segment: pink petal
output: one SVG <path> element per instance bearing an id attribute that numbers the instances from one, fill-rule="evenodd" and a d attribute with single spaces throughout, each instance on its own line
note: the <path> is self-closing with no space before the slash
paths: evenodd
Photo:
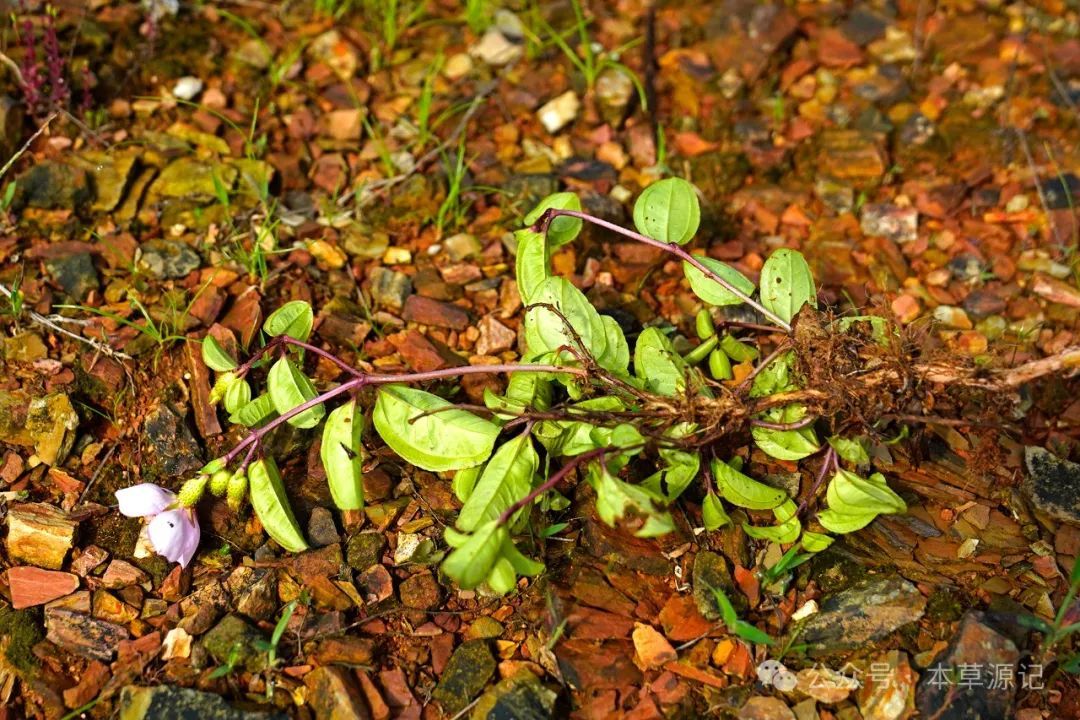
<path id="1" fill-rule="evenodd" d="M 120 513 L 130 517 L 142 517 L 155 515 L 167 509 L 176 499 L 176 495 L 170 491 L 150 483 L 144 483 L 116 491 L 115 495 L 118 501 Z"/>
<path id="2" fill-rule="evenodd" d="M 149 539 L 155 551 L 171 562 L 179 562 L 184 568 L 189 563 L 198 547 L 201 533 L 197 522 L 186 509 L 177 509 L 163 512 L 155 516 L 149 524 L 147 530 Z"/>

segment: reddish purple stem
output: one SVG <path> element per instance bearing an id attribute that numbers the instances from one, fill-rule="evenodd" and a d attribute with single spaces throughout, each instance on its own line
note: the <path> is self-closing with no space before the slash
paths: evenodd
<path id="1" fill-rule="evenodd" d="M 614 448 L 599 448 L 574 457 L 565 465 L 557 471 L 542 484 L 502 512 L 497 521 L 498 526 L 504 525 L 521 509 L 527 506 L 543 494 L 553 488 L 578 467 L 583 464 L 615 450 Z"/>
<path id="2" fill-rule="evenodd" d="M 594 216 L 584 212 L 578 211 L 552 208 L 545 211 L 534 226 L 535 231 L 545 233 L 552 219 L 559 216 L 575 217 L 675 255 L 700 271 L 707 277 L 717 283 L 744 302 L 754 308 L 784 331 L 790 333 L 792 329 L 790 324 L 733 286 L 676 243 L 665 243 Z"/>

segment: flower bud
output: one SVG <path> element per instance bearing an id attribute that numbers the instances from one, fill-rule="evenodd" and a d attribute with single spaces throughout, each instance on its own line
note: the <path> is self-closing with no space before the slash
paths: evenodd
<path id="1" fill-rule="evenodd" d="M 247 497 L 248 489 L 248 479 L 245 472 L 238 471 L 229 478 L 227 489 L 227 501 L 229 508 L 235 512 L 239 511 Z"/>
<path id="2" fill-rule="evenodd" d="M 209 479 L 206 475 L 199 475 L 185 482 L 178 495 L 179 504 L 181 507 L 188 508 L 195 506 L 203 496 Z"/>
<path id="3" fill-rule="evenodd" d="M 228 483 L 232 474 L 229 470 L 223 468 L 214 472 L 210 479 L 209 487 L 211 493 L 215 496 L 220 497 L 224 496 L 227 490 Z"/>
<path id="4" fill-rule="evenodd" d="M 210 392 L 209 398 L 210 404 L 215 405 L 221 401 L 230 387 L 238 378 L 234 372 L 221 373 Z"/>

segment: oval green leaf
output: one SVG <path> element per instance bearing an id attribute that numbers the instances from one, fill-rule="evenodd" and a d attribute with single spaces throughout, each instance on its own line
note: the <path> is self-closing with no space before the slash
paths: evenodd
<path id="1" fill-rule="evenodd" d="M 714 493 L 710 492 L 706 496 L 703 502 L 702 509 L 702 517 L 705 528 L 709 531 L 714 531 L 731 523 L 731 520 L 724 509 L 720 497 Z"/>
<path id="2" fill-rule="evenodd" d="M 275 363 L 268 374 L 267 383 L 268 392 L 273 402 L 275 410 L 282 415 L 316 397 L 316 391 L 312 382 L 286 357 L 281 357 Z M 300 428 L 311 428 L 318 424 L 325 414 L 325 407 L 320 403 L 289 418 L 287 423 Z"/>
<path id="3" fill-rule="evenodd" d="M 683 264 L 684 273 L 694 293 L 705 302 L 717 306 L 742 304 L 744 300 L 685 260 Z M 737 290 L 747 296 L 753 293 L 755 285 L 741 273 L 727 264 L 709 257 L 697 256 L 696 259 L 711 271 Z"/>
<path id="4" fill-rule="evenodd" d="M 788 323 L 806 303 L 817 308 L 816 291 L 812 274 L 806 261 L 801 253 L 787 248 L 782 248 L 775 251 L 763 265 L 760 277 L 760 296 L 762 305 Z"/>
<path id="5" fill-rule="evenodd" d="M 515 270 L 519 296 L 526 305 L 530 304 L 537 289 L 544 280 L 551 276 L 550 270 L 549 255 L 544 237 L 540 234 L 529 230 L 518 230 L 515 234 L 517 241 L 517 247 L 515 259 Z"/>
<path id="6" fill-rule="evenodd" d="M 843 514 L 861 514 L 865 513 L 880 514 L 901 513 L 907 511 L 907 506 L 903 499 L 888 487 L 883 476 L 876 473 L 869 479 L 862 478 L 854 473 L 840 469 L 831 480 L 826 494 L 830 509 Z"/>
<path id="7" fill-rule="evenodd" d="M 226 372 L 237 368 L 238 364 L 211 335 L 207 335 L 202 339 L 201 351 L 203 362 L 211 369 L 220 372 Z"/>
<path id="8" fill-rule="evenodd" d="M 362 447 L 363 415 L 357 413 L 357 401 L 352 399 L 329 413 L 323 431 L 320 455 L 334 503 L 340 510 L 358 510 L 363 508 L 364 502 L 362 475 Z"/>
<path id="9" fill-rule="evenodd" d="M 291 552 L 300 552 L 309 549 L 289 504 L 281 477 L 273 458 L 267 457 L 253 461 L 248 468 L 248 478 L 251 503 L 255 513 L 269 536 L 275 540 L 284 550 Z"/>
<path id="10" fill-rule="evenodd" d="M 454 408 L 451 403 L 433 394 L 399 385 L 387 385 L 379 388 L 373 415 L 374 425 L 382 439 L 401 457 L 415 466 L 431 471 L 457 470 L 481 464 L 490 456 L 499 429 L 497 425 L 466 411 Z"/>
<path id="11" fill-rule="evenodd" d="M 580 232 L 583 226 L 583 221 L 578 218 L 566 216 L 560 216 L 553 218 L 548 227 L 546 240 L 552 250 L 556 249 L 574 240 Z M 534 224 L 547 209 L 582 211 L 580 199 L 576 194 L 568 192 L 559 192 L 550 195 L 543 199 L 534 209 L 525 216 L 524 222 L 530 226 Z"/>
<path id="12" fill-rule="evenodd" d="M 817 517 L 818 521 L 826 530 L 838 534 L 844 534 L 854 532 L 861 529 L 873 521 L 877 514 L 873 513 L 860 513 L 850 514 L 838 512 L 830 508 L 819 512 Z"/>
<path id="13" fill-rule="evenodd" d="M 304 301 L 291 301 L 277 309 L 268 317 L 263 326 L 264 331 L 268 335 L 273 337 L 285 335 L 301 341 L 306 341 L 310 335 L 313 324 L 313 311 L 311 305 Z"/>
<path id="14" fill-rule="evenodd" d="M 225 410 L 231 414 L 239 411 L 251 401 L 251 388 L 246 380 L 237 378 L 230 383 L 224 394 L 223 403 Z"/>
<path id="15" fill-rule="evenodd" d="M 675 350 L 669 339 L 656 327 L 645 328 L 639 336 L 635 346 L 634 359 L 634 371 L 636 376 L 642 379 L 647 389 L 660 395 L 673 396 L 685 390 L 686 384 L 686 365 L 682 358 Z"/>
<path id="16" fill-rule="evenodd" d="M 580 349 L 574 335 L 578 337 L 585 348 L 595 359 L 605 354 L 607 345 L 605 327 L 599 314 L 581 291 L 564 278 L 552 276 L 542 281 L 531 300 L 535 305 L 529 308 L 525 316 L 525 336 L 529 356 L 535 356 L 557 351 L 564 347 Z M 564 353 L 562 357 L 571 358 L 570 353 Z M 554 307 L 559 313 L 555 313 L 548 305 Z"/>
<path id="17" fill-rule="evenodd" d="M 446 575 L 455 580 L 462 589 L 473 589 L 486 580 L 500 554 L 503 542 L 510 537 L 507 528 L 499 525 L 495 519 L 479 527 L 473 534 L 469 535 L 447 528 L 445 535 L 447 542 L 455 548 L 447 557 L 441 566 Z"/>
<path id="18" fill-rule="evenodd" d="M 255 427 L 267 421 L 276 414 L 273 401 L 269 394 L 263 393 L 230 415 L 229 419 L 231 423 L 244 425 L 246 427 Z"/>
<path id="19" fill-rule="evenodd" d="M 523 434 L 503 444 L 493 455 L 476 482 L 462 508 L 456 522 L 457 527 L 464 531 L 473 531 L 487 521 L 496 519 L 507 509 L 530 492 L 533 479 L 539 465 L 539 457 L 534 448 L 531 437 Z"/>
<path id="20" fill-rule="evenodd" d="M 654 183 L 646 187 L 635 203 L 633 214 L 634 224 L 639 232 L 662 242 L 682 245 L 688 242 L 695 234 L 700 224 L 700 207 L 696 192 L 691 184 L 680 178 L 668 178 Z"/>
<path id="21" fill-rule="evenodd" d="M 711 467 L 719 490 L 724 499 L 736 506 L 754 510 L 772 510 L 789 498 L 784 491 L 757 481 L 732 468 L 729 464 L 717 459 L 712 461 Z"/>

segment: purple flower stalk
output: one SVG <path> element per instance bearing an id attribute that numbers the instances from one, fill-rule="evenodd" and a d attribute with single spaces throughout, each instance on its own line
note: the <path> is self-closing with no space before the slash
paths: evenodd
<path id="1" fill-rule="evenodd" d="M 182 567 L 187 567 L 198 548 L 201 535 L 199 524 L 192 508 L 177 507 L 177 494 L 148 482 L 115 491 L 121 514 L 130 517 L 143 517 L 149 520 L 147 531 L 148 537 L 155 551 L 171 562 L 179 562 Z"/>

